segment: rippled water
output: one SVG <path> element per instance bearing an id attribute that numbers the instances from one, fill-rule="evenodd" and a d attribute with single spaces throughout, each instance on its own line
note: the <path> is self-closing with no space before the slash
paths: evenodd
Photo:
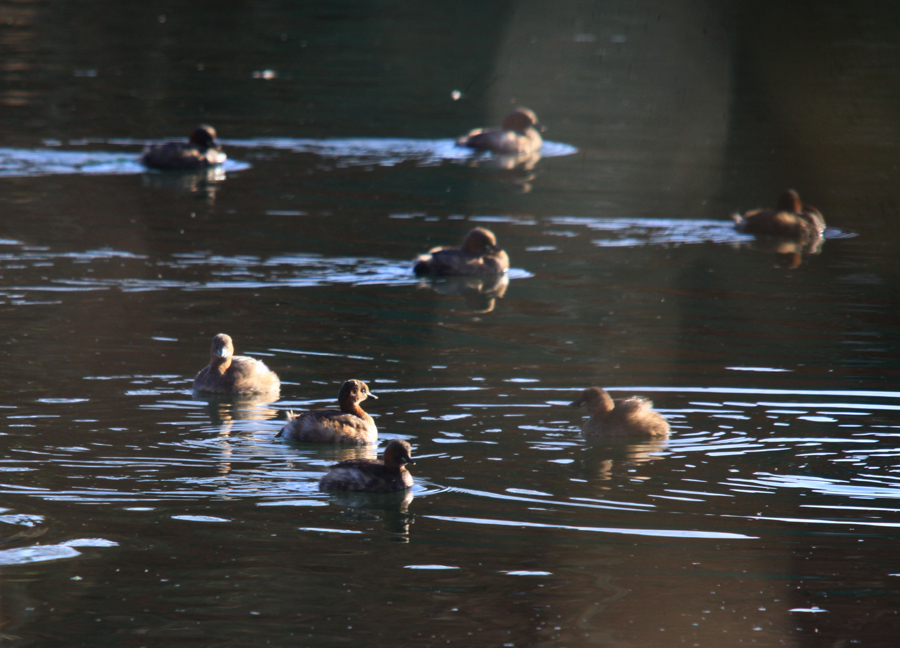
<path id="1" fill-rule="evenodd" d="M 332 159 L 341 167 L 367 165 L 391 166 L 411 161 L 423 165 L 436 165 L 446 161 L 466 162 L 491 159 L 456 145 L 454 139 L 431 140 L 360 138 L 351 139 L 307 140 L 281 138 L 250 140 L 221 140 L 221 144 L 234 152 L 243 149 L 271 149 L 314 154 L 326 159 Z M 21 177 L 66 174 L 132 174 L 145 172 L 136 154 L 115 153 L 100 151 L 55 150 L 46 148 L 28 150 L 0 148 L 0 177 Z M 69 142 L 69 145 L 115 145 L 142 148 L 153 141 L 120 139 L 110 140 L 81 140 Z M 215 181 L 224 180 L 227 174 L 249 169 L 251 165 L 228 158 L 221 168 L 210 170 Z M 541 158 L 575 154 L 577 150 L 574 146 L 548 141 L 541 148 Z M 169 139 L 182 139 L 177 136 Z"/>
<path id="2" fill-rule="evenodd" d="M 7 645 L 415 645 L 554 646 L 891 645 L 897 627 L 900 422 L 897 301 L 900 197 L 895 180 L 897 36 L 892 5 L 851 8 L 826 2 L 813 17 L 799 7 L 556 3 L 552 12 L 526 3 L 438 6 L 316 3 L 243 7 L 202 8 L 104 5 L 100 15 L 69 3 L 0 5 L 0 40 L 7 49 L 0 113 L 8 128 L 0 152 L 0 342 L 5 370 L 0 373 L 0 643 Z M 333 405 L 343 379 L 365 379 L 379 399 L 365 402 L 381 433 L 378 448 L 326 448 L 276 440 L 287 412 Z M 673 427 L 669 440 L 584 441 L 581 412 L 567 405 L 588 385 L 604 385 L 614 397 L 648 395 Z M 189 389 L 217 332 L 230 332 L 240 353 L 263 359 L 283 379 L 279 400 L 202 398 Z M 493 229 L 513 263 L 500 283 L 416 279 L 411 260 L 434 245 L 456 243 L 475 224 Z M 762 242 L 734 231 L 729 214 L 770 204 L 789 185 L 822 210 L 830 227 L 815 251 Z M 373 456 L 396 437 L 413 443 L 415 486 L 410 492 L 383 496 L 319 492 L 318 479 L 335 460 Z M 453 138 L 478 125 L 495 123 L 514 105 L 529 105 L 549 127 L 541 160 L 518 165 L 455 148 Z M 135 161 L 142 145 L 188 129 L 200 120 L 216 125 L 230 159 L 224 168 L 201 174 L 146 173 Z"/>

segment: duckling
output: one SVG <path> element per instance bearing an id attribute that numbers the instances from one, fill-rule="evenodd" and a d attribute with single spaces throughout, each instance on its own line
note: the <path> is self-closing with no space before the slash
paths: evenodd
<path id="1" fill-rule="evenodd" d="M 518 108 L 505 118 L 501 128 L 488 128 L 472 130 L 469 134 L 456 140 L 457 145 L 474 149 L 480 151 L 490 151 L 494 153 L 507 155 L 512 154 L 518 155 L 523 154 L 528 155 L 539 150 L 543 144 L 540 132 L 546 129 L 540 122 L 534 112 L 526 108 Z"/>
<path id="2" fill-rule="evenodd" d="M 495 235 L 487 228 L 477 227 L 467 233 L 461 248 L 450 248 L 436 247 L 426 254 L 420 255 L 416 261 L 414 271 L 416 275 L 452 276 L 476 276 L 501 274 L 509 270 L 509 260 L 507 254 L 497 246 Z"/>
<path id="3" fill-rule="evenodd" d="M 204 392 L 220 394 L 249 394 L 258 393 L 277 394 L 280 388 L 280 379 L 261 360 L 243 356 L 234 356 L 234 347 L 232 339 L 229 335 L 221 333 L 213 337 L 210 352 L 210 363 L 197 374 L 193 384 L 193 389 L 198 392 Z"/>
<path id="4" fill-rule="evenodd" d="M 797 191 L 787 190 L 780 195 L 775 209 L 758 209 L 749 211 L 742 216 L 737 214 L 732 216 L 737 230 L 749 234 L 805 240 L 819 239 L 824 231 L 825 223 L 821 213 L 814 207 L 802 204 Z"/>
<path id="5" fill-rule="evenodd" d="M 205 168 L 222 164 L 226 160 L 227 156 L 221 149 L 216 139 L 216 132 L 213 127 L 200 124 L 192 131 L 187 142 L 169 142 L 149 145 L 145 148 L 140 157 L 140 162 L 148 168 L 163 170 L 191 170 Z"/>
<path id="6" fill-rule="evenodd" d="M 369 397 L 378 399 L 361 380 L 350 380 L 343 383 L 338 395 L 340 410 L 324 409 L 305 412 L 299 415 L 288 413 L 288 420 L 276 437 L 299 442 L 338 443 L 356 445 L 375 443 L 377 439 L 377 429 L 372 417 L 360 407 L 360 403 Z"/>
<path id="7" fill-rule="evenodd" d="M 383 462 L 370 459 L 363 459 L 343 461 L 331 467 L 326 475 L 320 481 L 319 486 L 320 490 L 337 490 L 378 493 L 395 492 L 411 488 L 414 482 L 406 466 L 415 465 L 411 457 L 411 448 L 408 442 L 401 440 L 392 440 L 387 446 L 383 454 Z"/>
<path id="8" fill-rule="evenodd" d="M 592 416 L 583 424 L 582 431 L 585 438 L 633 436 L 647 436 L 666 437 L 669 433 L 669 425 L 663 417 L 652 409 L 652 402 L 644 398 L 635 396 L 625 399 L 614 401 L 605 390 L 597 387 L 591 387 L 584 390 L 578 399 L 570 404 L 574 407 L 582 407 Z"/>

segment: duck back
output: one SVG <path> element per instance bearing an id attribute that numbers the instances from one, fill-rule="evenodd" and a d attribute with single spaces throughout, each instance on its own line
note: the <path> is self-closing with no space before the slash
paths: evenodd
<path id="1" fill-rule="evenodd" d="M 458 145 L 480 151 L 491 151 L 503 154 L 514 154 L 519 152 L 519 137 L 515 133 L 494 128 L 487 129 L 477 129 L 470 132 L 467 136 L 460 138 L 457 142 Z"/>
<path id="2" fill-rule="evenodd" d="M 652 401 L 638 397 L 631 398 L 614 401 L 615 407 L 610 412 L 594 414 L 583 426 L 583 432 L 586 437 L 609 436 L 667 436 L 669 432 L 669 425 L 663 417 L 652 409 L 653 405 Z"/>
<path id="3" fill-rule="evenodd" d="M 280 381 L 277 375 L 273 372 L 261 361 L 246 356 L 233 356 L 230 367 L 220 374 L 215 368 L 208 366 L 201 370 L 195 378 L 193 389 L 197 391 L 224 394 L 240 394 L 274 392 L 280 390 Z"/>
<path id="4" fill-rule="evenodd" d="M 665 436 L 669 434 L 669 425 L 663 417 L 652 409 L 653 405 L 652 401 L 637 397 L 616 401 L 616 406 L 604 422 L 604 427 L 608 428 L 608 433 L 617 436 L 636 434 L 654 436 Z"/>
<path id="5" fill-rule="evenodd" d="M 803 214 L 784 212 L 766 209 L 752 211 L 742 216 L 735 216 L 736 229 L 744 233 L 762 236 L 784 237 L 797 239 L 813 235 L 818 228 Z"/>
<path id="6" fill-rule="evenodd" d="M 507 271 L 509 267 L 508 255 L 502 250 L 479 256 L 468 254 L 461 250 L 453 248 L 437 248 L 426 255 L 422 255 L 417 261 L 414 267 L 414 272 L 418 275 L 428 274 L 438 276 L 473 276 L 499 274 Z"/>
<path id="7" fill-rule="evenodd" d="M 161 144 L 148 146 L 141 155 L 140 161 L 145 167 L 161 170 L 190 170 L 201 169 L 222 164 L 227 156 L 221 150 L 213 148 L 202 150 L 189 143 L 169 142 Z"/>
<path id="8" fill-rule="evenodd" d="M 457 140 L 457 145 L 480 151 L 488 151 L 502 155 L 530 155 L 542 147 L 542 138 L 537 128 L 543 128 L 533 112 L 525 108 L 518 108 L 505 118 L 502 128 L 486 128 L 473 130 L 467 135 Z"/>
<path id="9" fill-rule="evenodd" d="M 760 236 L 777 237 L 804 240 L 820 237 L 825 230 L 825 223 L 821 213 L 814 207 L 802 204 L 798 194 L 792 190 L 786 190 L 779 198 L 775 209 L 758 209 L 749 211 L 742 215 L 736 214 L 732 216 L 737 230 L 744 233 Z"/>
<path id="10" fill-rule="evenodd" d="M 368 492 L 394 492 L 410 488 L 413 484 L 412 475 L 406 470 L 390 469 L 380 462 L 373 460 L 350 460 L 338 464 L 332 467 L 322 479 L 319 486 L 323 490 L 338 490 Z"/>
<path id="11" fill-rule="evenodd" d="M 333 409 L 305 412 L 298 416 L 288 414 L 288 421 L 277 436 L 291 441 L 319 443 L 336 443 L 352 445 L 363 445 L 377 442 L 377 428 L 372 418 L 366 412 L 362 412 L 362 416 Z"/>

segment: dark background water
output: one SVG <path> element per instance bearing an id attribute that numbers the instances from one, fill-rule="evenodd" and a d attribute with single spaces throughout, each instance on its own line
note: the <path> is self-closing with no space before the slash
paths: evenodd
<path id="1" fill-rule="evenodd" d="M 347 2 L 0 2 L 0 358 L 0 645 L 449 645 L 532 646 L 891 645 L 900 624 L 898 335 L 900 11 L 894 3 L 508 2 Z M 419 458 L 411 497 L 344 497 L 316 491 L 327 465 L 365 450 L 284 446 L 274 440 L 285 411 L 332 404 L 341 380 L 364 378 L 380 398 L 370 404 L 383 440 L 408 438 Z M 492 228 L 512 260 L 509 288 L 493 302 L 413 279 L 410 259 L 433 245 L 455 243 L 474 223 Z M 674 426 L 670 441 L 585 445 L 580 413 L 564 405 L 591 384 L 650 396 Z M 798 258 L 756 245 L 732 231 L 728 214 L 772 203 L 787 186 L 821 209 L 831 229 L 820 253 Z M 281 401 L 269 403 L 194 398 L 189 387 L 218 331 L 233 335 L 238 351 L 262 358 L 283 378 Z M 547 126 L 548 154 L 531 170 L 493 168 L 458 157 L 448 139 L 497 121 L 518 104 L 533 108 Z M 232 161 L 222 177 L 145 175 L 134 162 L 143 141 L 183 136 L 200 120 L 216 126 Z"/>

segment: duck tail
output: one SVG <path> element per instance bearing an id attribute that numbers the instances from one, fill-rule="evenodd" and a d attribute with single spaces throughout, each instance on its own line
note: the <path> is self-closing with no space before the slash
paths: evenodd
<path id="1" fill-rule="evenodd" d="M 430 254 L 423 254 L 416 258 L 413 269 L 414 274 L 418 276 L 430 273 L 430 262 L 432 258 Z"/>
<path id="2" fill-rule="evenodd" d="M 297 416 L 291 411 L 287 411 L 286 414 L 286 423 L 274 438 L 281 438 L 284 434 L 287 427 Z"/>

